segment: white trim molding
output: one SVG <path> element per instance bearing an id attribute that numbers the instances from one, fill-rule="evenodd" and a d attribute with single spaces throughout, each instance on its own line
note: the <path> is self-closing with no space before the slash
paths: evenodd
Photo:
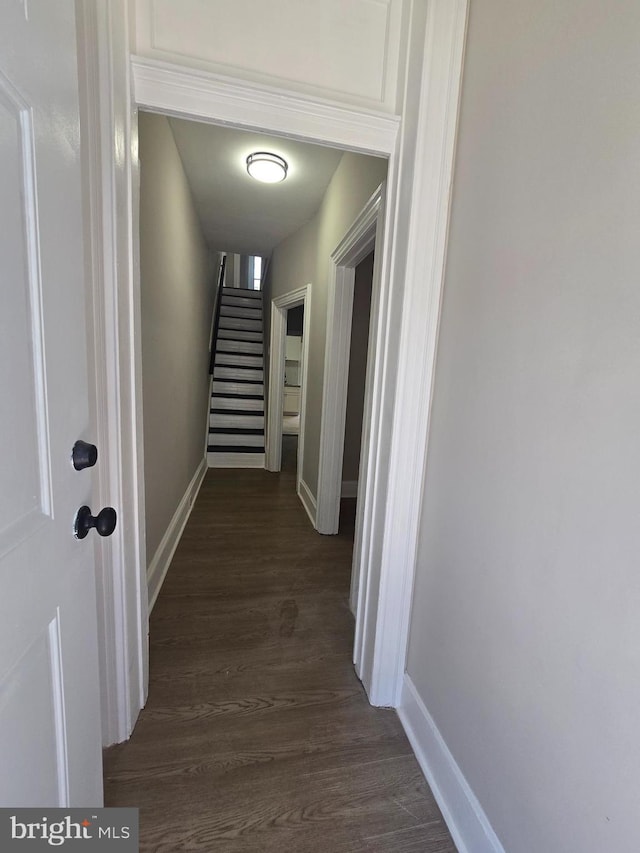
<path id="1" fill-rule="evenodd" d="M 96 469 L 98 484 L 94 498 L 98 505 L 115 505 L 121 521 L 109 539 L 95 539 L 99 636 L 103 747 L 128 739 L 146 699 L 148 676 L 148 625 L 144 530 L 144 482 L 142 432 L 140 302 L 137 281 L 137 212 L 132 203 L 132 188 L 138 177 L 131 153 L 137 138 L 131 123 L 129 50 L 127 0 L 116 0 L 108 4 L 77 3 L 80 34 L 80 80 L 84 137 L 83 146 L 87 208 L 87 241 L 92 275 L 88 276 L 89 330 L 92 346 L 93 412 L 99 457 Z M 116 148 L 116 138 L 124 142 Z"/>
<path id="2" fill-rule="evenodd" d="M 398 715 L 422 770 L 441 811 L 459 853 L 506 853 L 493 829 L 482 807 L 458 765 L 409 676 L 405 673 Z"/>
<path id="3" fill-rule="evenodd" d="M 373 705 L 396 707 L 400 699 L 407 646 L 427 450 L 438 331 L 444 274 L 456 137 L 466 31 L 468 0 L 430 0 L 428 6 L 413 169 L 413 189 L 409 214 L 409 228 L 395 400 L 386 488 L 382 539 L 372 545 L 379 553 L 379 581 L 361 585 L 358 595 L 355 656 L 357 669 Z"/>
<path id="4" fill-rule="evenodd" d="M 316 501 L 307 483 L 302 479 L 299 480 L 297 491 L 298 495 L 313 527 L 316 528 Z"/>
<path id="5" fill-rule="evenodd" d="M 301 394 L 296 485 L 299 492 L 303 468 L 307 389 L 312 300 L 312 284 L 308 284 L 282 295 L 272 300 L 270 331 L 268 402 L 267 412 L 266 467 L 269 471 L 276 472 L 281 470 L 285 357 L 286 339 L 287 311 L 291 308 L 302 305 L 304 310 L 303 318 Z"/>
<path id="6" fill-rule="evenodd" d="M 385 184 L 378 187 L 334 251 L 331 256 L 327 298 L 327 318 L 317 495 L 317 528 L 320 533 L 332 535 L 338 533 L 348 385 L 348 375 L 355 275 L 355 267 L 374 249 Z M 377 329 L 381 335 L 385 331 L 378 322 L 377 309 L 378 301 L 375 297 L 380 288 L 380 271 L 374 265 L 370 329 Z M 367 374 L 371 376 L 371 369 L 378 343 L 370 339 L 367 358 Z M 364 411 L 368 412 L 372 406 L 371 387 L 365 389 Z"/>
<path id="7" fill-rule="evenodd" d="M 147 569 L 147 577 L 149 608 L 150 614 L 155 603 L 186 525 L 208 469 L 206 462 L 203 458 L 176 509 L 173 517 Z"/>
<path id="8" fill-rule="evenodd" d="M 400 121 L 400 116 L 363 108 L 349 107 L 336 102 L 174 64 L 138 56 L 131 56 L 135 100 L 140 108 L 180 117 L 187 113 L 194 118 L 269 133 L 376 155 L 385 155 L 394 152 Z"/>

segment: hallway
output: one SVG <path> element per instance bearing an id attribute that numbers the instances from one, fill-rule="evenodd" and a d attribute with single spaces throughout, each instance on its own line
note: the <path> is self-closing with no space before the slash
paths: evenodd
<path id="1" fill-rule="evenodd" d="M 353 619 L 348 607 L 353 525 L 336 537 L 323 537 L 314 532 L 295 493 L 295 451 L 285 447 L 285 472 L 278 475 L 259 470 L 209 470 L 152 615 L 150 630 L 150 695 L 130 741 L 105 752 L 105 805 L 140 807 L 141 851 L 199 850 L 226 853 L 285 850 L 294 853 L 455 853 L 455 849 L 394 711 L 371 708 L 352 667 Z"/>

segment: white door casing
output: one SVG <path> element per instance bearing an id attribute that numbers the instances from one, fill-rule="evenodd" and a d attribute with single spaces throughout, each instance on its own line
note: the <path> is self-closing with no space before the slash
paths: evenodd
<path id="1" fill-rule="evenodd" d="M 356 665 L 373 705 L 397 705 L 403 675 L 426 450 L 441 289 L 443 279 L 451 183 L 468 0 L 429 0 L 426 8 L 418 4 L 411 15 L 410 55 L 416 58 L 405 86 L 405 113 L 402 118 L 333 104 L 327 101 L 162 62 L 132 57 L 134 99 L 139 107 L 184 118 L 235 126 L 389 157 L 387 213 L 381 264 L 383 281 L 389 279 L 388 301 L 380 307 L 386 328 L 384 348 L 376 355 L 377 391 L 374 395 L 369 446 L 375 475 L 367 490 L 362 536 L 367 562 L 373 570 L 358 593 L 364 604 L 357 614 L 362 632 L 356 650 Z M 129 282 L 116 324 L 131 321 L 139 303 L 139 275 L 136 264 L 135 230 L 128 265 Z M 135 432 L 141 433 L 139 363 L 132 365 L 135 388 L 131 413 Z M 132 473 L 121 472 L 124 493 L 140 493 L 140 464 Z M 135 124 L 125 129 L 124 150 L 136 136 Z M 129 586 L 124 593 L 128 602 L 141 594 Z M 137 186 L 129 184 L 135 212 Z M 391 311 L 390 304 L 401 299 L 403 308 Z M 426 11 L 426 28 L 420 23 L 421 11 Z M 416 324 L 421 328 L 417 337 L 412 330 Z M 406 111 L 410 91 L 412 107 Z M 395 377 L 402 378 L 396 391 Z M 396 322 L 400 312 L 402 329 Z"/>
<path id="2" fill-rule="evenodd" d="M 0 499 L 0 806 L 98 806 L 102 804 L 101 747 L 93 538 L 75 540 L 72 528 L 77 508 L 90 502 L 93 470 L 74 471 L 70 454 L 76 439 L 92 440 L 89 429 L 81 175 L 75 12 L 74 0 L 3 3 L 0 26 L 0 253 L 4 278 L 0 290 L 0 384 L 4 401 L 0 418 L 0 445 L 3 451 Z"/>
<path id="3" fill-rule="evenodd" d="M 378 556 L 367 561 L 370 569 L 366 586 L 360 588 L 355 649 L 356 668 L 371 699 L 376 705 L 396 707 L 400 704 L 405 668 L 424 481 L 427 474 L 427 452 L 441 303 L 444 279 L 457 130 L 469 0 L 429 0 L 424 38 L 424 57 L 419 84 L 420 94 L 414 141 L 408 146 L 410 152 L 404 165 L 412 174 L 412 190 L 408 213 L 408 233 L 398 361 L 392 415 L 391 443 L 385 447 L 389 477 L 384 491 L 377 489 L 384 514 L 381 536 L 368 537 Z M 378 441 L 371 441 L 371 447 L 379 453 Z"/>
<path id="4" fill-rule="evenodd" d="M 325 534 L 337 534 L 339 520 L 347 397 L 354 287 L 356 266 L 373 250 L 377 240 L 379 246 L 383 246 L 384 232 L 384 199 L 385 184 L 381 184 L 376 190 L 331 255 L 327 303 L 327 318 L 318 480 L 316 526 L 319 532 Z M 379 258 L 373 271 L 371 312 L 363 418 L 362 460 L 369 460 L 368 440 L 373 401 L 373 383 L 375 372 L 376 353 L 383 344 L 386 329 L 380 323 L 381 262 Z M 366 502 L 366 477 L 374 472 L 363 464 L 360 469 L 358 493 L 362 510 Z M 354 565 L 359 562 L 359 539 L 357 522 L 354 549 Z"/>
<path id="5" fill-rule="evenodd" d="M 303 468 L 304 452 L 304 435 L 307 389 L 307 371 L 312 304 L 311 300 L 312 287 L 311 283 L 272 300 L 270 330 L 270 349 L 267 434 L 266 439 L 266 468 L 270 471 L 281 471 L 282 436 L 283 426 L 282 416 L 283 406 L 287 312 L 287 309 L 302 305 L 304 309 L 301 365 L 302 365 L 300 411 L 300 420 L 297 459 L 296 488 L 299 495 Z"/>
<path id="6" fill-rule="evenodd" d="M 121 521 L 112 537 L 95 541 L 98 608 L 98 637 L 101 675 L 103 747 L 128 739 L 146 698 L 148 683 L 148 603 L 144 528 L 143 447 L 137 436 L 142 434 L 140 291 L 131 292 L 129 282 L 138 265 L 133 234 L 137 227 L 130 186 L 138 180 L 131 154 L 137 147 L 136 129 L 130 127 L 130 73 L 128 61 L 127 0 L 77 0 L 81 109 L 86 181 L 85 235 L 87 240 L 91 304 L 89 334 L 91 341 L 94 429 L 101 453 L 94 491 L 96 503 L 112 502 L 121 509 Z"/>

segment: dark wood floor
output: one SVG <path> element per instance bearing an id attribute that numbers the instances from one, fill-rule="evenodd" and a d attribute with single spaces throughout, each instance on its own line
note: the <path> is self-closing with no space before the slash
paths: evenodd
<path id="1" fill-rule="evenodd" d="M 352 548 L 352 514 L 347 513 L 341 535 L 323 538 L 313 531 L 295 493 L 293 472 L 210 470 L 151 617 L 150 636 L 150 695 L 130 742 L 105 751 L 105 804 L 140 807 L 141 851 L 177 851 L 181 850 L 310 853 L 453 853 L 455 849 L 394 712 L 371 708 L 351 664 L 353 620 L 347 606 Z M 291 470 L 291 450 L 287 446 L 286 465 Z"/>

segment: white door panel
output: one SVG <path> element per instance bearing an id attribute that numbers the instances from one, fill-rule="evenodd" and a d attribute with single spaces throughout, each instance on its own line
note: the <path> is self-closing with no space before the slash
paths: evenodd
<path id="1" fill-rule="evenodd" d="M 0 756 L 0 806 L 100 805 L 102 797 L 95 588 L 92 539 L 76 540 L 71 529 L 77 508 L 90 501 L 91 470 L 75 472 L 69 459 L 77 438 L 90 440 L 88 412 L 77 71 L 74 3 L 70 0 L 0 0 L 0 400 Z"/>

